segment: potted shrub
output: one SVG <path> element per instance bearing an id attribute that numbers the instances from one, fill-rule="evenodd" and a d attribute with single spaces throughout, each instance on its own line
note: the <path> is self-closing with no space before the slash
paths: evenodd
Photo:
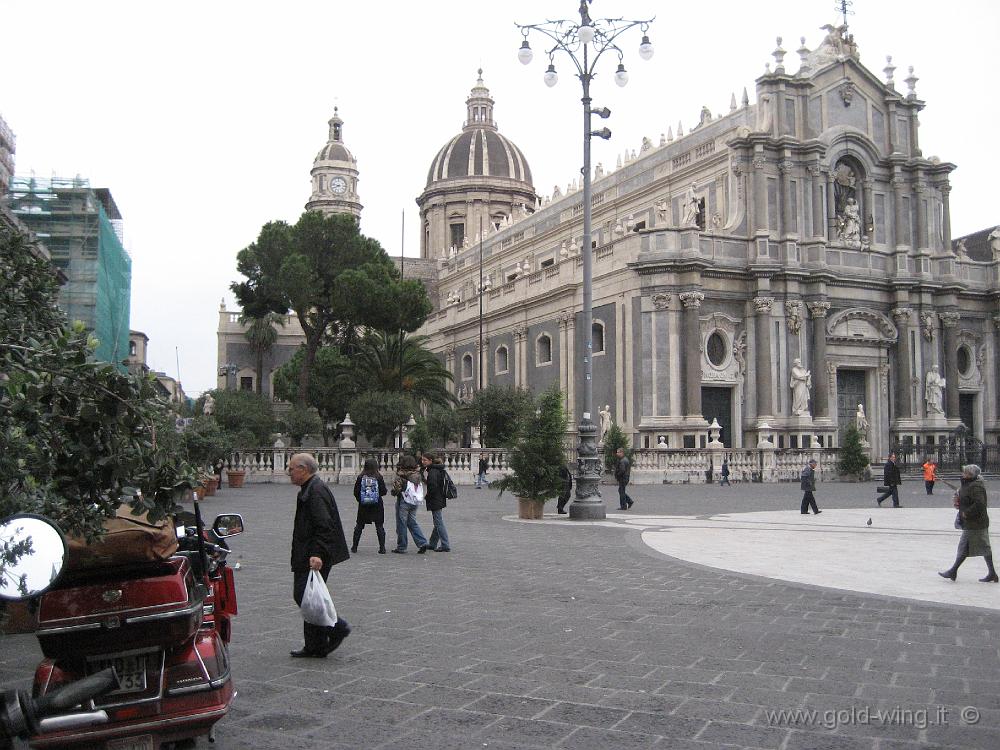
<path id="1" fill-rule="evenodd" d="M 520 420 L 513 438 L 507 445 L 510 473 L 489 485 L 502 493 L 509 491 L 518 498 L 519 518 L 542 519 L 544 503 L 560 494 L 563 484 L 558 468 L 566 461 L 562 446 L 566 427 L 566 420 L 562 407 L 563 395 L 558 388 L 550 388 L 539 397 L 534 414 Z"/>

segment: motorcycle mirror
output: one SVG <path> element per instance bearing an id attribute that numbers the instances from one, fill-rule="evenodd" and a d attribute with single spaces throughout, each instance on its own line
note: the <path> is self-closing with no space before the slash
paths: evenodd
<path id="1" fill-rule="evenodd" d="M 244 523 L 241 514 L 223 514 L 216 517 L 213 523 L 212 528 L 216 535 L 221 538 L 225 538 L 241 534 L 244 530 Z"/>
<path id="2" fill-rule="evenodd" d="M 66 560 L 67 548 L 65 537 L 56 525 L 48 519 L 34 514 L 20 514 L 7 518 L 0 526 L 0 599 L 11 601 L 20 601 L 43 593 L 54 585 L 62 571 Z"/>

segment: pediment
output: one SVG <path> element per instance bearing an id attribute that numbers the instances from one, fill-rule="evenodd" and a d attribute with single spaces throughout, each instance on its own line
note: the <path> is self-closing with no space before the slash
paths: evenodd
<path id="1" fill-rule="evenodd" d="M 882 344 L 895 343 L 898 337 L 898 331 L 894 323 L 884 315 L 872 309 L 856 307 L 841 311 L 828 318 L 827 333 L 829 339 L 845 342 Z"/>

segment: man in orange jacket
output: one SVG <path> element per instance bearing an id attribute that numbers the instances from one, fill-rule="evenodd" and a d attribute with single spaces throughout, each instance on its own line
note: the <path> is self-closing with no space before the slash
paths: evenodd
<path id="1" fill-rule="evenodd" d="M 924 464 L 922 466 L 925 485 L 927 495 L 933 495 L 933 489 L 936 479 L 936 463 L 932 457 L 927 457 Z"/>

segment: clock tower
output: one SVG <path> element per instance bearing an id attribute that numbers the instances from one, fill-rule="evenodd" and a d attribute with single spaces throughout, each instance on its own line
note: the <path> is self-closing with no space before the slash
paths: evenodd
<path id="1" fill-rule="evenodd" d="M 363 207 L 359 200 L 358 191 L 358 172 L 356 160 L 343 143 L 343 121 L 339 116 L 335 106 L 334 115 L 329 121 L 329 134 L 328 141 L 315 158 L 311 172 L 312 184 L 311 196 L 305 206 L 306 210 L 320 211 L 326 214 L 341 213 L 348 213 L 359 219 Z"/>

